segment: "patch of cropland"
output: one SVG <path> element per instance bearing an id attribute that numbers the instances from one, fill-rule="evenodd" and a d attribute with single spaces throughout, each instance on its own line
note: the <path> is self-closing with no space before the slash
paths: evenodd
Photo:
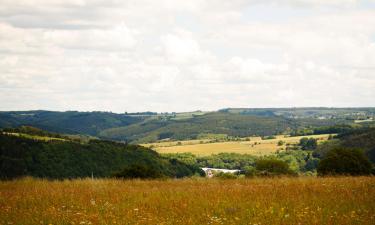
<path id="1" fill-rule="evenodd" d="M 145 181 L 135 180 L 113 180 L 97 179 L 54 181 L 28 179 L 0 182 L 0 224 L 151 224 L 184 224 L 188 225 L 205 224 L 303 224 L 307 225 L 326 224 L 336 224 L 345 225 L 354 224 L 371 225 L 375 219 L 375 209 L 374 205 L 375 193 L 375 177 L 351 177 L 325 178 L 305 177 L 303 178 L 282 178 L 266 179 L 262 178 L 230 180 L 208 179 L 160 180 Z"/>
<path id="2" fill-rule="evenodd" d="M 245 138 L 239 139 L 235 141 L 219 141 L 215 142 L 211 140 L 203 140 L 183 141 L 179 142 L 173 141 L 160 142 L 156 143 L 144 144 L 144 146 L 149 147 L 160 153 L 191 153 L 195 155 L 202 156 L 214 154 L 225 153 L 234 153 L 256 155 L 258 156 L 267 155 L 280 151 L 284 151 L 290 146 L 298 144 L 301 138 L 312 138 L 316 139 L 320 142 L 326 141 L 331 136 L 328 134 L 319 135 L 299 136 L 291 137 L 277 136 L 272 139 L 266 139 L 264 140 L 260 137 L 255 137 Z"/>
<path id="3" fill-rule="evenodd" d="M 85 177 L 109 177 L 116 174 L 119 176 L 153 176 L 153 178 L 168 177 L 177 177 L 190 176 L 197 172 L 200 173 L 199 168 L 175 161 L 168 160 L 150 149 L 141 146 L 125 144 L 99 140 L 91 140 L 84 142 L 78 141 L 62 136 L 58 138 L 51 135 L 47 136 L 36 136 L 31 134 L 15 133 L 0 133 L 0 179 L 11 179 L 19 177 L 28 176 L 59 179 Z M 124 169 L 131 170 L 127 174 L 121 173 Z M 148 173 L 152 170 L 152 174 Z"/>

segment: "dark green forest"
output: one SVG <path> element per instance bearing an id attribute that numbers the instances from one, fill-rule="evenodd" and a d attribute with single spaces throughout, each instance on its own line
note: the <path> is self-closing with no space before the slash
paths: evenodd
<path id="1" fill-rule="evenodd" d="M 59 179 L 68 178 L 91 177 L 109 177 L 123 170 L 130 165 L 146 165 L 154 170 L 162 177 L 176 177 L 191 176 L 202 172 L 195 166 L 189 165 L 162 157 L 156 152 L 144 147 L 112 142 L 113 141 L 92 140 L 84 144 L 77 142 L 68 139 L 64 141 L 44 141 L 4 134 L 0 134 L 0 179 L 9 179 L 24 176 Z"/>

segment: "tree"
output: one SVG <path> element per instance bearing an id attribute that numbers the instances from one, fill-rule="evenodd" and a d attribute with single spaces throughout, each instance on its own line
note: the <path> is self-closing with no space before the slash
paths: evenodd
<path id="1" fill-rule="evenodd" d="M 277 144 L 278 146 L 282 146 L 286 143 L 284 141 L 280 140 L 279 140 Z"/>
<path id="2" fill-rule="evenodd" d="M 289 174 L 293 174 L 293 171 L 290 170 L 289 166 L 286 162 L 276 159 L 261 159 L 256 162 L 256 168 L 260 175 L 274 175 Z"/>
<path id="3" fill-rule="evenodd" d="M 367 175 L 371 173 L 372 166 L 369 160 L 363 152 L 363 151 L 359 149 L 355 149 L 339 147 L 333 149 L 329 151 L 326 155 L 320 162 L 318 166 L 318 171 L 317 169 L 319 175 Z"/>
<path id="4" fill-rule="evenodd" d="M 317 140 L 313 138 L 308 138 L 304 137 L 306 138 L 301 138 L 299 144 L 300 147 L 301 145 L 302 150 L 313 150 L 317 148 Z"/>

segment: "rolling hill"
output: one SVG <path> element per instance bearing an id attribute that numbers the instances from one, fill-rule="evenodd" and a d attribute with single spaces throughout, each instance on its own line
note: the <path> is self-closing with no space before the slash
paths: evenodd
<path id="1" fill-rule="evenodd" d="M 361 124 L 372 123 L 375 113 L 375 108 L 284 108 L 276 109 L 268 108 L 266 109 L 224 109 L 212 112 L 205 112 L 199 111 L 187 113 L 154 113 L 150 112 L 136 113 L 125 113 L 119 114 L 107 112 L 85 112 L 69 111 L 65 112 L 43 111 L 18 111 L 0 112 L 0 128 L 17 127 L 24 125 L 37 127 L 48 131 L 69 134 L 78 134 L 89 135 L 105 139 L 138 143 L 147 143 L 165 139 L 182 140 L 195 139 L 203 135 L 209 136 L 222 135 L 234 137 L 263 136 L 282 134 L 291 134 L 295 133 L 299 135 L 312 134 L 314 129 L 340 124 L 354 124 L 358 121 L 367 121 Z"/>
<path id="2" fill-rule="evenodd" d="M 55 135 L 41 136 L 35 136 L 31 134 L 13 133 L 2 133 L 0 135 L 0 179 L 10 179 L 27 176 L 56 179 L 77 178 L 89 177 L 93 176 L 97 177 L 110 177 L 128 167 L 134 165 L 146 165 L 159 173 L 162 177 L 177 177 L 190 176 L 197 172 L 201 172 L 199 169 L 174 160 L 170 160 L 161 156 L 156 152 L 141 146 L 118 143 L 110 141 L 96 140 L 91 140 L 86 143 L 81 143 L 63 136 L 58 139 L 51 137 Z"/>

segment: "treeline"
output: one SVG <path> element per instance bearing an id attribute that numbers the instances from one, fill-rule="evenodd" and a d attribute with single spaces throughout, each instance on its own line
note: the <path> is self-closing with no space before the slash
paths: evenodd
<path id="1" fill-rule="evenodd" d="M 15 133 L 26 134 L 30 135 L 47 137 L 62 138 L 69 138 L 66 136 L 62 135 L 58 133 L 48 132 L 38 128 L 30 126 L 19 126 L 21 127 L 11 128 L 5 128 L 0 130 L 1 131 L 5 133 Z"/>
<path id="2" fill-rule="evenodd" d="M 180 161 L 190 165 L 197 165 L 200 167 L 218 168 L 225 169 L 237 169 L 242 171 L 245 173 L 249 173 L 255 171 L 259 160 L 276 160 L 280 161 L 285 162 L 288 167 L 288 172 L 295 174 L 307 174 L 311 175 L 315 173 L 319 162 L 319 158 L 312 156 L 312 151 L 293 150 L 295 151 L 285 151 L 272 155 L 259 157 L 259 156 L 250 155 L 246 154 L 230 153 L 222 153 L 214 155 L 198 157 L 190 153 L 183 153 L 165 154 L 166 157 Z"/>
<path id="3" fill-rule="evenodd" d="M 18 177 L 27 176 L 58 179 L 86 177 L 109 177 L 121 174 L 122 171 L 128 170 L 134 165 L 140 165 L 147 168 L 150 168 L 158 174 L 158 177 L 178 177 L 191 176 L 195 174 L 201 174 L 201 170 L 197 167 L 193 165 L 187 165 L 178 161 L 164 158 L 154 151 L 144 147 L 133 145 L 122 144 L 109 141 L 91 140 L 86 144 L 72 141 L 55 141 L 57 140 L 44 141 L 4 134 L 0 134 L 0 179 L 10 179 Z"/>

